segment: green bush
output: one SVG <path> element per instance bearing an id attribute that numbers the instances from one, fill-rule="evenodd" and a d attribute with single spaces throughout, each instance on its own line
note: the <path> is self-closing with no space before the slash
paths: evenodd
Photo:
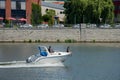
<path id="1" fill-rule="evenodd" d="M 94 43 L 97 41 L 93 40 L 93 44 Z"/>
<path id="2" fill-rule="evenodd" d="M 32 41 L 30 38 L 28 42 L 31 43 Z"/>
<path id="3" fill-rule="evenodd" d="M 64 43 L 73 43 L 78 42 L 76 40 L 72 39 L 68 39 L 64 41 L 66 42 Z"/>
<path id="4" fill-rule="evenodd" d="M 41 42 L 39 39 L 38 42 Z"/>
<path id="5" fill-rule="evenodd" d="M 59 38 L 58 40 L 57 38 L 57 42 L 60 42 Z"/>
<path id="6" fill-rule="evenodd" d="M 11 27 L 10 24 L 6 24 L 5 27 L 10 28 Z"/>

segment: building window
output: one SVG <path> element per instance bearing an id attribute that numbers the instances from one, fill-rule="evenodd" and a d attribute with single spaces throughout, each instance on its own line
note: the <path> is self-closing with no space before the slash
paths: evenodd
<path id="1" fill-rule="evenodd" d="M 23 2 L 17 1 L 12 1 L 11 4 L 11 9 L 21 10 L 25 10 L 26 8 L 25 4 L 27 3 Z"/>
<path id="2" fill-rule="evenodd" d="M 16 1 L 16 8 L 17 10 L 21 10 L 21 3 L 18 1 Z"/>
<path id="3" fill-rule="evenodd" d="M 49 10 L 47 7 L 46 12 Z"/>
<path id="4" fill-rule="evenodd" d="M 0 9 L 5 9 L 5 1 L 0 1 Z"/>
<path id="5" fill-rule="evenodd" d="M 62 14 L 62 11 L 60 11 L 60 14 Z"/>
<path id="6" fill-rule="evenodd" d="M 17 2 L 13 1 L 11 3 L 11 9 L 16 9 L 16 3 Z"/>
<path id="7" fill-rule="evenodd" d="M 118 6 L 118 10 L 120 10 L 120 6 Z"/>
<path id="8" fill-rule="evenodd" d="M 64 11 L 60 11 L 60 14 L 64 14 Z"/>
<path id="9" fill-rule="evenodd" d="M 26 10 L 26 4 L 25 6 L 26 3 L 25 2 L 21 2 L 21 10 Z"/>

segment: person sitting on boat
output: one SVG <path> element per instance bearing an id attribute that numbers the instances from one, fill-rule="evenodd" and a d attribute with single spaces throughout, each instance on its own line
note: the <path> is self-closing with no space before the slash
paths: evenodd
<path id="1" fill-rule="evenodd" d="M 66 50 L 66 52 L 70 52 L 70 47 L 68 46 Z"/>
<path id="2" fill-rule="evenodd" d="M 52 48 L 50 47 L 52 46 L 49 46 L 48 50 L 51 54 L 52 53 L 54 52 Z"/>

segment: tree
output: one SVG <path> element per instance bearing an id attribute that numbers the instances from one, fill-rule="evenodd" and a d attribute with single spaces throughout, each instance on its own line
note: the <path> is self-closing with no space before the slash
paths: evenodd
<path id="1" fill-rule="evenodd" d="M 34 25 L 40 24 L 42 21 L 42 20 L 41 7 L 37 4 L 32 3 L 32 10 L 31 19 L 31 23 Z"/>
<path id="2" fill-rule="evenodd" d="M 48 22 L 49 25 L 53 25 L 54 23 L 55 10 L 49 9 L 47 9 L 46 12 L 46 14 L 42 16 L 43 20 L 43 21 Z"/>
<path id="3" fill-rule="evenodd" d="M 86 23 L 92 23 L 96 20 L 93 19 L 95 19 L 95 15 L 94 15 L 96 12 L 96 10 L 94 10 L 95 6 L 95 3 L 92 1 L 88 1 L 88 2 L 87 6 L 85 10 L 85 15 L 84 13 L 85 17 L 86 18 L 84 18 Z"/>
<path id="4" fill-rule="evenodd" d="M 87 5 L 86 2 L 88 0 L 68 0 L 70 1 L 66 1 L 64 5 L 65 11 L 64 11 L 66 16 L 66 20 L 67 18 L 66 23 L 72 24 L 74 24 L 78 23 L 83 22 L 84 12 L 85 9 Z"/>
<path id="5" fill-rule="evenodd" d="M 87 2 L 87 6 L 85 10 L 85 17 L 86 23 L 99 23 L 99 21 L 101 14 L 103 5 L 102 4 L 103 0 L 90 0 Z"/>
<path id="6" fill-rule="evenodd" d="M 101 14 L 102 22 L 104 23 L 109 22 L 107 23 L 112 23 L 114 18 L 114 12 L 113 14 L 114 10 L 114 6 L 112 0 L 104 0 L 104 5 L 103 10 Z"/>
<path id="7" fill-rule="evenodd" d="M 68 0 L 70 1 L 66 1 L 64 5 L 66 18 L 66 23 L 70 24 L 83 23 L 83 22 L 88 23 L 100 23 L 100 18 L 102 18 L 102 22 L 104 23 L 106 22 L 110 23 L 113 22 L 114 14 L 114 8 L 112 0 Z"/>
<path id="8" fill-rule="evenodd" d="M 50 22 L 48 21 L 52 18 L 48 15 L 46 14 L 42 16 L 43 21 L 46 22 Z"/>

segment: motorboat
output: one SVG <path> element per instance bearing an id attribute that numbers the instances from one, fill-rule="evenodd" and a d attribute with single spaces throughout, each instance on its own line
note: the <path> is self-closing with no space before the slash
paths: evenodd
<path id="1" fill-rule="evenodd" d="M 53 63 L 64 62 L 69 55 L 71 55 L 71 52 L 69 51 L 69 47 L 67 47 L 67 50 L 63 52 L 59 51 L 51 51 L 45 46 L 38 46 L 39 52 L 38 53 L 31 56 L 26 59 L 26 63 L 42 63 L 40 64 L 49 63 Z M 50 48 L 50 47 L 49 46 L 49 48 Z"/>
<path id="2" fill-rule="evenodd" d="M 66 51 L 63 52 L 59 51 L 54 51 L 51 49 L 49 48 L 51 47 L 47 48 L 46 46 L 38 46 L 39 52 L 38 53 L 31 56 L 26 59 L 27 60 L 21 61 L 14 61 L 4 62 L 0 62 L 0 68 L 14 68 L 29 67 L 64 67 L 63 61 L 64 63 L 66 59 L 66 58 L 71 55 L 71 52 L 69 51 L 69 47 L 67 47 Z"/>

